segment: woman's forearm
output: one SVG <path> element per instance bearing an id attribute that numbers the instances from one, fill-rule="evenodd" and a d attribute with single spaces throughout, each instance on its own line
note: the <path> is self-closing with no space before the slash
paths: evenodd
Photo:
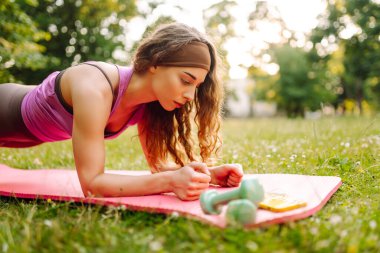
<path id="1" fill-rule="evenodd" d="M 106 173 L 101 174 L 95 177 L 89 184 L 87 188 L 89 192 L 83 193 L 87 196 L 117 197 L 124 196 L 140 196 L 144 195 L 157 194 L 167 192 L 171 192 L 172 190 L 171 184 L 173 176 L 173 172 L 168 171 L 154 174 L 137 176 L 121 175 Z"/>

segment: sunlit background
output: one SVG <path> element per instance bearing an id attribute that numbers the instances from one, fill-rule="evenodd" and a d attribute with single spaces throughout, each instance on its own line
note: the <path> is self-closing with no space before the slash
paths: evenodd
<path id="1" fill-rule="evenodd" d="M 325 116 L 361 114 L 375 115 L 380 109 L 380 81 L 379 77 L 380 61 L 380 0 L 350 0 L 277 0 L 259 1 L 195 0 L 191 1 L 169 0 L 148 0 L 144 1 L 122 0 L 73 0 L 39 1 L 35 0 L 19 1 L 3 0 L 0 7 L 0 83 L 11 82 L 38 84 L 50 73 L 89 60 L 112 62 L 122 65 L 130 65 L 135 51 L 141 39 L 161 24 L 175 21 L 185 23 L 206 33 L 214 42 L 223 60 L 221 75 L 226 90 L 225 117 L 261 117 L 278 116 L 319 118 Z"/>
<path id="2" fill-rule="evenodd" d="M 250 52 L 260 51 L 264 49 L 267 41 L 275 43 L 281 41 L 281 28 L 278 24 L 265 21 L 261 23 L 257 31 L 251 31 L 249 27 L 248 16 L 255 10 L 256 6 L 255 1 L 245 0 L 237 0 L 235 5 L 230 7 L 227 11 L 235 20 L 233 27 L 237 36 L 226 41 L 223 48 L 228 52 L 227 58 L 231 68 L 229 72 L 229 77 L 233 79 L 241 79 L 247 77 L 247 67 L 251 66 L 255 60 Z M 138 17 L 131 19 L 127 26 L 130 33 L 125 43 L 131 47 L 134 41 L 138 41 L 141 37 L 147 26 L 155 22 L 160 16 L 169 15 L 178 21 L 187 24 L 207 33 L 206 25 L 203 17 L 203 13 L 208 11 L 211 6 L 222 1 L 214 0 L 181 1 L 179 0 L 169 0 L 160 5 L 151 15 L 148 19 Z M 296 32 L 299 40 L 298 45 L 305 46 L 306 41 L 305 37 L 317 24 L 317 16 L 322 13 L 326 6 L 321 0 L 310 0 L 306 1 L 298 0 L 290 0 L 286 1 L 274 0 L 268 0 L 268 5 L 278 9 L 278 13 L 285 22 L 288 28 Z M 277 64 L 269 64 L 263 61 L 260 65 L 270 74 L 275 74 L 278 70 Z M 137 7 L 142 11 L 149 11 L 149 6 L 148 1 L 137 1 Z M 221 23 L 217 29 L 221 32 L 226 30 L 225 24 Z"/>

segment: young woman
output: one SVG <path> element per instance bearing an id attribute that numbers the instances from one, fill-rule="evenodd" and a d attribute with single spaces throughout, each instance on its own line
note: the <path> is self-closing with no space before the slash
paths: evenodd
<path id="1" fill-rule="evenodd" d="M 59 72 L 52 73 L 38 86 L 25 86 L 17 84 L 0 84 L 0 147 L 31 147 L 42 143 L 64 140 L 72 138 L 73 150 L 76 168 L 84 196 L 133 196 L 173 192 L 182 200 L 195 200 L 211 183 L 223 186 L 238 186 L 244 176 L 241 167 L 236 164 L 227 164 L 208 168 L 205 162 L 217 151 L 221 144 L 218 134 L 221 118 L 220 114 L 223 95 L 223 88 L 217 78 L 217 54 L 213 45 L 198 31 L 183 24 L 175 23 L 160 27 L 148 38 L 141 42 L 134 59 L 133 67 L 123 67 L 101 62 L 86 62 Z M 105 153 L 104 141 L 118 136 L 129 126 L 138 124 L 138 135 L 148 163 L 153 174 L 144 176 L 115 175 L 104 173 Z M 196 156 L 193 142 L 191 117 L 197 124 L 200 158 Z"/>

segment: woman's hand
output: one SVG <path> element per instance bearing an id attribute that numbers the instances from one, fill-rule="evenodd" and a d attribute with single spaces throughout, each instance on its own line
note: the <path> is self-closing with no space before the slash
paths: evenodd
<path id="1" fill-rule="evenodd" d="M 214 167 L 210 167 L 209 170 L 211 174 L 211 184 L 219 185 L 223 187 L 234 187 L 239 186 L 244 174 L 243 171 L 242 166 L 239 164 L 224 164 L 226 165 L 222 165 Z"/>
<path id="2" fill-rule="evenodd" d="M 211 180 L 210 174 L 207 167 L 204 163 L 192 162 L 177 170 L 173 172 L 174 174 L 172 182 L 172 191 L 182 200 L 197 200 L 202 192 L 209 187 L 209 184 Z"/>

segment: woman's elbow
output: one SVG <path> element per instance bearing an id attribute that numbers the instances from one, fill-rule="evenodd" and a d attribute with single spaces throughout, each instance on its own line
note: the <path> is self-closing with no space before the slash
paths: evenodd
<path id="1" fill-rule="evenodd" d="M 89 181 L 84 180 L 83 183 L 81 180 L 81 187 L 84 197 L 88 198 L 89 197 L 104 197 L 100 190 L 96 181 L 96 176 L 93 180 Z"/>

